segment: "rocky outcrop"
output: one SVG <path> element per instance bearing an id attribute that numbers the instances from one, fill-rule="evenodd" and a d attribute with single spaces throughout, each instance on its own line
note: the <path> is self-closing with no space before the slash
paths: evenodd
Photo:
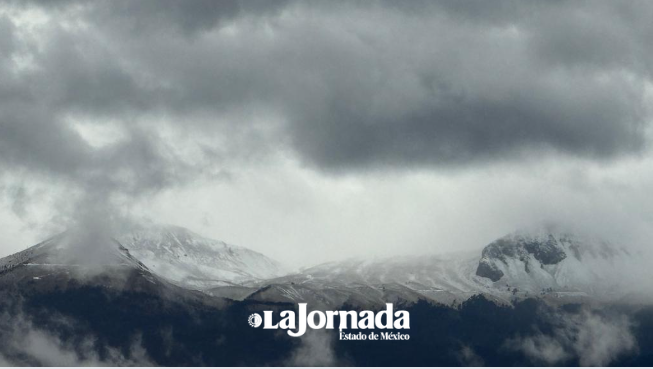
<path id="1" fill-rule="evenodd" d="M 478 276 L 487 278 L 495 282 L 499 280 L 503 277 L 504 273 L 495 265 L 487 260 L 482 259 L 479 263 L 476 271 L 476 275 Z"/>
<path id="2" fill-rule="evenodd" d="M 487 278 L 495 282 L 501 279 L 504 275 L 502 268 L 511 260 L 518 260 L 524 263 L 525 269 L 527 273 L 533 261 L 537 262 L 541 265 L 550 265 L 557 264 L 567 257 L 563 243 L 569 243 L 570 239 L 569 236 L 559 235 L 547 232 L 534 234 L 517 233 L 506 236 L 493 242 L 485 247 L 482 253 L 482 257 L 478 265 L 476 272 L 476 276 Z"/>

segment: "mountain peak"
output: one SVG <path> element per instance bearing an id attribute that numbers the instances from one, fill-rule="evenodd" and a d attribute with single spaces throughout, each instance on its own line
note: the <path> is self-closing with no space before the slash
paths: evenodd
<path id="1" fill-rule="evenodd" d="M 121 245 L 117 240 L 107 237 L 100 237 L 90 240 L 88 235 L 82 235 L 78 232 L 72 231 L 66 231 L 15 254 L 0 259 L 0 268 L 9 269 L 21 264 L 59 266 L 66 266 L 87 267 L 130 264 L 136 266 L 143 267 L 140 263 L 132 257 L 128 250 Z"/>
<path id="2" fill-rule="evenodd" d="M 517 287 L 534 292 L 550 289 L 559 291 L 569 288 L 591 291 L 616 286 L 621 279 L 615 276 L 620 271 L 615 267 L 630 257 L 628 252 L 596 237 L 581 235 L 559 226 L 543 226 L 529 229 L 523 229 L 507 235 L 492 242 L 484 248 L 476 269 L 476 276 L 488 279 L 495 284 Z"/>
<path id="3" fill-rule="evenodd" d="M 559 263 L 568 256 L 566 249 L 563 245 L 566 243 L 570 244 L 574 243 L 575 238 L 571 235 L 552 231 L 550 228 L 539 228 L 535 230 L 520 230 L 505 236 L 489 244 L 483 249 L 482 256 L 477 269 L 476 274 L 481 277 L 485 277 L 495 282 L 502 278 L 504 274 L 500 264 L 507 264 L 511 259 L 516 259 L 526 263 L 526 268 L 528 268 L 529 260 L 533 259 L 543 265 L 550 265 Z"/>
<path id="4" fill-rule="evenodd" d="M 183 227 L 168 225 L 147 224 L 133 227 L 130 232 L 114 235 L 104 230 L 71 229 L 18 253 L 0 259 L 0 273 L 12 270 L 18 266 L 61 269 L 63 271 L 86 269 L 90 272 L 113 267 L 128 268 L 150 271 L 179 286 L 194 289 L 200 289 L 280 276 L 284 272 L 279 263 L 258 252 L 201 236 Z"/>
<path id="5" fill-rule="evenodd" d="M 148 224 L 136 227 L 131 231 L 117 238 L 131 253 L 156 273 L 182 286 L 199 289 L 244 282 L 244 281 L 277 277 L 282 274 L 282 268 L 279 263 L 262 254 L 246 248 L 229 244 L 201 236 L 183 227 L 167 225 Z"/>

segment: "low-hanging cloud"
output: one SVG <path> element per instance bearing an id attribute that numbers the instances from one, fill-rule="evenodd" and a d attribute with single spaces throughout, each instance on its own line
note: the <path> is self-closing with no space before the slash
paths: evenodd
<path id="1" fill-rule="evenodd" d="M 333 366 L 340 365 L 333 346 L 334 342 L 335 336 L 328 331 L 324 330 L 314 330 L 301 337 L 301 341 L 298 347 L 292 352 L 291 357 L 283 364 L 289 366 Z"/>
<path id="2" fill-rule="evenodd" d="M 551 320 L 556 326 L 550 334 L 541 333 L 533 336 L 515 338 L 505 343 L 508 349 L 522 352 L 536 363 L 543 363 L 547 365 L 559 365 L 577 359 L 579 366 L 606 366 L 621 356 L 637 350 L 637 342 L 632 331 L 633 326 L 627 316 L 618 314 L 601 314 L 584 309 L 578 313 L 563 313 L 553 316 Z"/>
<path id="3" fill-rule="evenodd" d="M 465 366 L 469 366 L 478 367 L 484 366 L 484 361 L 471 347 L 464 345 L 456 355 L 461 365 Z"/>
<path id="4" fill-rule="evenodd" d="M 54 333 L 35 327 L 29 318 L 21 313 L 11 314 L 4 312 L 0 316 L 0 326 L 2 330 L 0 337 L 2 344 L 0 351 L 0 365 L 5 366 L 139 366 L 151 366 L 153 363 L 142 346 L 139 337 L 135 337 L 127 354 L 116 348 L 107 347 L 103 355 L 100 355 L 95 337 L 89 335 L 80 337 L 72 342 L 64 342 Z M 79 324 L 75 322 L 64 321 L 65 324 Z M 66 318 L 60 317 L 59 325 Z"/>

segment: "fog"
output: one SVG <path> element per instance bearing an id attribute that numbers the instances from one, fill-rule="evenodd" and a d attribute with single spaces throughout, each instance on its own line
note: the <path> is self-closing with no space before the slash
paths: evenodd
<path id="1" fill-rule="evenodd" d="M 559 314 L 549 317 L 557 326 L 552 334 L 541 334 L 528 337 L 522 337 L 506 342 L 506 347 L 511 350 L 521 351 L 532 359 L 536 363 L 551 365 L 560 364 L 572 358 L 578 358 L 580 366 L 606 366 L 620 356 L 638 351 L 636 340 L 632 332 L 632 324 L 626 315 L 611 313 L 598 313 L 585 309 L 577 313 Z"/>

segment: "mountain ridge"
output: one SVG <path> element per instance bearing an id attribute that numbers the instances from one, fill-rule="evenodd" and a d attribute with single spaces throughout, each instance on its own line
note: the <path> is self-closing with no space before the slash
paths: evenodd
<path id="1" fill-rule="evenodd" d="M 282 269 L 278 263 L 264 255 L 248 249 L 207 238 L 181 227 L 165 225 L 136 228 L 113 239 L 111 248 L 117 249 L 112 256 L 122 258 L 154 275 L 186 289 L 203 291 L 207 295 L 235 300 L 270 302 L 307 302 L 327 308 L 348 303 L 355 305 L 377 305 L 387 301 L 415 301 L 421 299 L 447 305 L 455 305 L 475 295 L 483 295 L 496 302 L 509 304 L 516 299 L 538 297 L 562 301 L 576 301 L 584 299 L 614 299 L 634 293 L 633 285 L 625 284 L 621 274 L 634 258 L 624 249 L 554 228 L 516 231 L 488 244 L 481 250 L 428 255 L 364 259 L 356 258 L 323 263 L 291 272 Z M 21 264 L 50 248 L 60 250 L 68 234 L 62 234 L 0 260 L 0 273 L 11 264 Z"/>
<path id="2" fill-rule="evenodd" d="M 284 274 L 284 269 L 281 264 L 265 255 L 241 246 L 236 246 L 202 236 L 182 227 L 165 225 L 161 226 L 136 227 L 125 235 L 118 236 L 117 240 L 129 250 L 132 254 L 155 272 L 186 288 L 203 289 L 223 285 L 233 285 L 252 280 L 272 278 Z"/>

